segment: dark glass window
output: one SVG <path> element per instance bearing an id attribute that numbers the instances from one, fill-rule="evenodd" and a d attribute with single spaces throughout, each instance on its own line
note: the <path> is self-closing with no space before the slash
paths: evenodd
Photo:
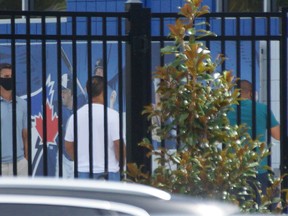
<path id="1" fill-rule="evenodd" d="M 262 12 L 264 7 L 264 0 L 228 0 L 224 0 L 224 8 L 226 12 Z"/>
<path id="2" fill-rule="evenodd" d="M 22 0 L 0 0 L 0 10 L 10 10 L 17 11 L 22 10 Z"/>
<path id="3" fill-rule="evenodd" d="M 273 3 L 272 6 L 272 11 L 277 11 L 275 12 L 280 11 L 281 11 L 281 8 L 286 7 L 288 7 L 288 0 L 273 0 L 274 5 Z"/>
<path id="4" fill-rule="evenodd" d="M 62 11 L 66 10 L 67 6 L 66 5 L 66 0 L 33 0 L 35 1 L 31 1 L 31 7 L 33 10 L 42 11 Z"/>
<path id="5" fill-rule="evenodd" d="M 28 10 L 43 11 L 62 11 L 66 10 L 67 6 L 67 0 L 27 0 L 23 1 L 23 8 L 27 8 Z M 22 0 L 0 0 L 0 10 L 11 10 L 15 11 L 22 10 Z"/>
<path id="6" fill-rule="evenodd" d="M 288 0 L 223 0 L 221 1 L 223 9 L 222 10 L 226 12 L 263 12 L 266 5 L 267 7 L 265 10 L 266 11 L 276 12 L 281 11 L 281 8 L 286 7 L 288 7 Z"/>

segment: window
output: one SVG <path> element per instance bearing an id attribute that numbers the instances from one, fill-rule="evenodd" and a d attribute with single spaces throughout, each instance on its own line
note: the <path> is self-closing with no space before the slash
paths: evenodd
<path id="1" fill-rule="evenodd" d="M 61 11 L 66 10 L 67 7 L 66 0 L 8 0 L 10 1 L 4 0 L 0 0 L 0 9 L 3 10 L 11 10 L 15 11 L 26 10 L 45 11 Z"/>
<path id="2" fill-rule="evenodd" d="M 239 1 L 231 0 L 224 0 L 226 1 L 224 5 L 225 9 L 225 11 L 230 12 L 259 12 L 263 11 L 264 5 L 263 6 L 264 1 L 262 0 L 243 0 Z"/>
<path id="3" fill-rule="evenodd" d="M 67 0 L 0 0 L 0 10 L 15 11 L 66 11 L 67 7 Z M 0 15 L 0 24 L 7 24 L 11 23 L 10 16 Z M 17 16 L 15 16 L 16 20 L 16 23 L 26 22 L 25 17 Z M 32 22 L 41 22 L 38 18 L 33 16 L 33 20 L 30 21 Z M 57 20 L 54 18 L 49 18 L 45 21 L 48 22 L 54 22 Z M 66 18 L 62 17 L 60 22 L 66 22 Z"/>
<path id="4" fill-rule="evenodd" d="M 219 12 L 270 12 L 274 12 L 281 11 L 282 6 L 283 7 L 288 7 L 288 0 L 238 0 L 218 0 L 217 3 L 217 7 Z"/>
<path id="5" fill-rule="evenodd" d="M 21 0 L 9 0 L 11 1 L 4 0 L 0 0 L 0 6 L 1 10 L 12 10 L 16 11 L 21 10 L 22 4 Z"/>
<path id="6" fill-rule="evenodd" d="M 281 8 L 286 7 L 288 7 L 288 0 L 273 0 L 272 9 L 272 11 L 281 11 Z"/>

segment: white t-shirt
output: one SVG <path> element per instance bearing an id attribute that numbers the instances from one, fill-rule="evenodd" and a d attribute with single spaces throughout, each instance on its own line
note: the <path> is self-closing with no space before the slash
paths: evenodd
<path id="1" fill-rule="evenodd" d="M 105 165 L 104 155 L 104 105 L 92 103 L 92 123 L 93 156 L 93 173 L 100 173 L 104 172 L 104 163 Z M 86 104 L 77 111 L 77 126 L 78 150 L 78 172 L 89 172 L 89 110 L 89 106 L 90 105 Z M 107 123 L 108 145 L 108 172 L 119 172 L 119 163 L 115 156 L 114 145 L 113 141 L 119 140 L 119 116 L 118 112 L 114 110 L 107 107 Z M 65 140 L 69 142 L 74 142 L 74 114 L 69 119 L 67 125 Z"/>

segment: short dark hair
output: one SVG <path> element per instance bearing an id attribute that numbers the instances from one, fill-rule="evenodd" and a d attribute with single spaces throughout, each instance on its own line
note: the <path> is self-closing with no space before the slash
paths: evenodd
<path id="1" fill-rule="evenodd" d="M 90 80 L 89 78 L 86 84 L 86 87 L 88 96 L 92 98 L 98 96 L 103 92 L 104 86 L 104 82 L 103 77 L 99 76 L 93 76 L 93 78 L 92 76 Z"/>
<path id="2" fill-rule="evenodd" d="M 252 92 L 252 83 L 250 81 L 246 80 L 240 80 L 240 87 L 241 91 L 250 92 Z"/>
<path id="3" fill-rule="evenodd" d="M 12 65 L 8 63 L 0 63 L 0 71 L 4 69 L 11 69 L 12 71 Z"/>

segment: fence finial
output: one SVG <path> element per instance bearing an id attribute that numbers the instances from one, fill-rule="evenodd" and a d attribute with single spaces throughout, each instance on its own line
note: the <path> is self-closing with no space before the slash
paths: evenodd
<path id="1" fill-rule="evenodd" d="M 142 1 L 140 0 L 128 0 L 124 3 L 128 4 L 126 3 L 142 3 Z"/>

